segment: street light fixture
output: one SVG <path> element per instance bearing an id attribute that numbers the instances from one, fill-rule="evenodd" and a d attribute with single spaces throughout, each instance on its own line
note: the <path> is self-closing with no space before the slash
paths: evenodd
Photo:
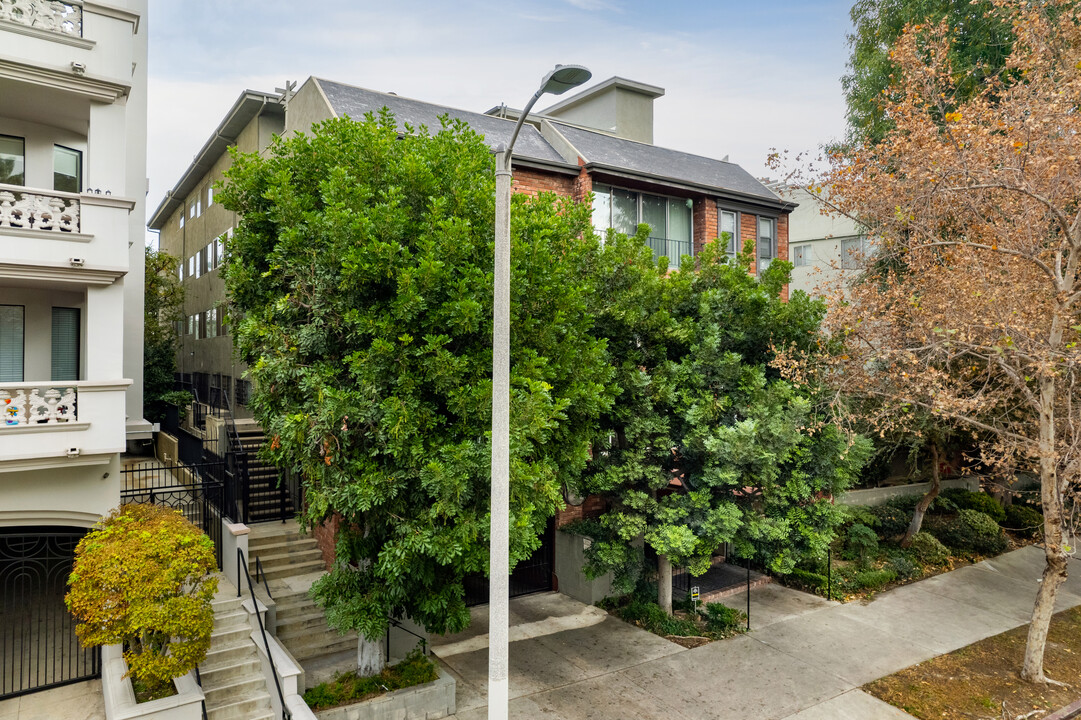
<path id="1" fill-rule="evenodd" d="M 585 67 L 574 65 L 558 65 L 542 79 L 539 88 L 520 114 L 508 145 L 495 148 L 496 162 L 493 371 L 490 539 L 488 719 L 507 720 L 509 708 L 509 494 L 509 382 L 511 154 L 522 125 L 532 107 L 543 94 L 561 94 L 588 81 L 593 74 Z"/>

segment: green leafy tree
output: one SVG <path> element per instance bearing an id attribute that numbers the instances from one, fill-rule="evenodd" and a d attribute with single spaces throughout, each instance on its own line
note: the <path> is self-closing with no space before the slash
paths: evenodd
<path id="1" fill-rule="evenodd" d="M 823 554 L 840 519 L 830 499 L 850 485 L 870 450 L 863 438 L 850 439 L 835 426 L 820 421 L 806 392 L 784 381 L 770 367 L 774 344 L 804 346 L 813 341 L 824 307 L 798 291 L 789 303 L 780 299 L 791 265 L 775 261 L 759 281 L 746 272 L 749 253 L 730 263 L 716 243 L 709 243 L 696 259 L 669 276 L 664 266 L 656 267 L 638 237 L 629 240 L 612 235 L 602 252 L 605 308 L 598 310 L 597 332 L 606 338 L 617 374 L 619 396 L 603 420 L 585 489 L 606 494 L 612 507 L 592 528 L 595 539 L 588 554 L 587 573 L 598 574 L 612 570 L 625 588 L 633 582 L 641 565 L 635 543 L 640 538 L 658 554 L 658 601 L 671 612 L 671 565 L 686 565 L 695 576 L 708 570 L 711 554 L 727 541 L 741 558 L 753 558 L 780 572 L 790 571 L 803 556 Z"/>
<path id="2" fill-rule="evenodd" d="M 76 633 L 84 647 L 122 643 L 131 678 L 151 694 L 160 694 L 173 678 L 186 674 L 203 661 L 210 646 L 213 623 L 212 601 L 217 588 L 217 564 L 212 541 L 178 511 L 160 506 L 135 504 L 116 510 L 97 524 L 78 544 L 65 603 L 78 622 Z"/>
<path id="3" fill-rule="evenodd" d="M 907 25 L 931 27 L 944 20 L 954 29 L 957 41 L 950 49 L 950 59 L 960 100 L 970 98 L 983 88 L 988 80 L 1002 74 L 1011 51 L 1013 36 L 1009 23 L 1002 21 L 1001 16 L 991 12 L 994 3 L 990 0 L 857 0 L 850 13 L 854 28 L 848 36 L 850 51 L 848 70 L 842 80 L 847 105 L 848 139 L 850 143 L 879 142 L 893 126 L 884 101 L 900 96 L 896 82 L 901 76 L 890 52 Z"/>
<path id="4" fill-rule="evenodd" d="M 484 141 L 461 122 L 444 119 L 439 132 L 407 127 L 403 134 L 387 110 L 362 121 L 332 120 L 314 127 L 311 134 L 276 140 L 264 156 L 236 154 L 221 196 L 224 206 L 243 215 L 224 266 L 236 346 L 255 383 L 251 409 L 272 440 L 266 452 L 279 466 L 301 471 L 306 489 L 305 521 L 317 524 L 333 513 L 341 514 L 334 569 L 312 589 L 334 627 L 355 629 L 371 640 L 381 637 L 390 618 L 407 614 L 434 632 L 458 631 L 468 625 L 463 576 L 488 570 L 494 197 L 494 165 Z M 586 462 L 599 415 L 610 403 L 603 341 L 592 336 L 588 302 L 595 291 L 590 270 L 597 251 L 587 206 L 546 196 L 513 198 L 511 396 L 511 564 L 531 555 L 548 520 L 562 505 L 561 486 L 575 483 Z"/>
<path id="5" fill-rule="evenodd" d="M 185 407 L 191 400 L 190 393 L 174 391 L 174 379 L 176 368 L 177 336 L 174 323 L 183 319 L 184 290 L 177 277 L 178 259 L 170 254 L 147 247 L 145 253 L 144 298 L 144 417 L 152 422 L 159 422 L 164 419 L 167 406 L 174 405 Z"/>

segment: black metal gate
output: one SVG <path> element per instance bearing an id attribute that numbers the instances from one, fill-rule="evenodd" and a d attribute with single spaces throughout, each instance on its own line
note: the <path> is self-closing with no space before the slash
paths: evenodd
<path id="1" fill-rule="evenodd" d="M 222 460 L 204 462 L 196 464 L 167 466 L 155 460 L 125 466 L 122 472 L 121 504 L 144 503 L 160 505 L 180 510 L 185 517 L 210 537 L 214 543 L 219 569 L 222 565 L 222 516 L 226 515 L 224 486 L 225 466 Z"/>
<path id="2" fill-rule="evenodd" d="M 554 522 L 550 519 L 548 525 L 541 538 L 541 545 L 528 559 L 519 563 L 511 573 L 509 592 L 510 598 L 553 590 L 554 526 Z M 489 580 L 485 575 L 479 573 L 468 575 L 465 579 L 465 599 L 468 606 L 485 604 L 489 602 Z"/>
<path id="3" fill-rule="evenodd" d="M 98 648 L 82 649 L 74 632 L 75 623 L 63 602 L 68 577 L 72 569 L 75 547 L 86 531 L 72 528 L 34 528 L 29 532 L 19 528 L 0 533 L 0 699 L 93 678 L 100 676 L 100 652 Z"/>

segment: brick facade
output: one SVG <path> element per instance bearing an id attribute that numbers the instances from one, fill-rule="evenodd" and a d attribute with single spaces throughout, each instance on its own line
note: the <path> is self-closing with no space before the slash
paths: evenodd
<path id="1" fill-rule="evenodd" d="M 312 527 L 312 534 L 317 544 L 327 571 L 331 571 L 335 559 L 337 530 L 341 519 L 341 514 L 336 513 L 321 524 Z"/>
<path id="2" fill-rule="evenodd" d="M 598 495 L 591 495 L 579 506 L 574 506 L 568 505 L 565 510 L 558 511 L 555 517 L 555 526 L 557 529 L 574 521 L 581 519 L 594 519 L 603 514 L 606 509 L 606 504 L 604 498 Z"/>
<path id="3" fill-rule="evenodd" d="M 513 192 L 535 196 L 542 192 L 552 192 L 558 195 L 571 198 L 575 197 L 578 178 L 571 176 L 540 171 L 529 168 L 513 168 Z"/>
<path id="4" fill-rule="evenodd" d="M 718 237 L 718 221 L 717 206 L 714 198 L 701 197 L 693 199 L 693 253 L 696 257 L 704 248 L 707 242 L 714 240 Z"/>
<path id="5" fill-rule="evenodd" d="M 580 169 L 578 177 L 574 181 L 574 192 L 573 196 L 576 201 L 583 202 L 590 193 L 592 193 L 593 185 L 592 177 L 585 167 L 585 162 L 583 158 L 578 158 Z"/>

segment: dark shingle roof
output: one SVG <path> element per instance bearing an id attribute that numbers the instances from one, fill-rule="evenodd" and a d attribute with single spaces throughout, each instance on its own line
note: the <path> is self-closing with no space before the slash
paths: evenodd
<path id="1" fill-rule="evenodd" d="M 781 202 L 777 196 L 740 166 L 736 164 L 629 140 L 560 123 L 552 122 L 556 128 L 579 152 L 588 164 L 656 178 L 692 184 L 698 186 L 762 199 L 774 204 Z"/>
<path id="2" fill-rule="evenodd" d="M 394 114 L 400 124 L 408 123 L 414 126 L 425 125 L 434 133 L 440 128 L 439 117 L 445 114 L 464 121 L 476 132 L 482 135 L 490 146 L 509 142 L 515 122 L 500 118 L 419 101 L 316 78 L 336 114 L 359 120 L 368 112 L 376 113 L 385 106 Z M 515 144 L 514 154 L 517 159 L 530 159 L 546 163 L 572 167 L 544 139 L 536 128 L 527 124 L 522 129 Z"/>

